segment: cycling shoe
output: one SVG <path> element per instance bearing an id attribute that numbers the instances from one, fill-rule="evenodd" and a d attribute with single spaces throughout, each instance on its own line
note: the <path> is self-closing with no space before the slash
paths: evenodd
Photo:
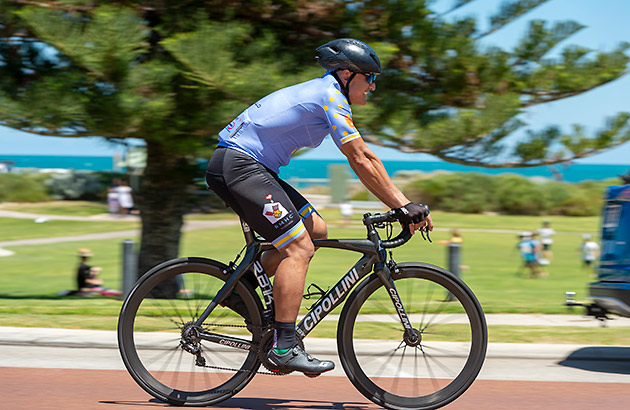
<path id="1" fill-rule="evenodd" d="M 308 376 L 316 376 L 320 374 L 334 369 L 335 365 L 332 361 L 321 361 L 313 357 L 307 353 L 298 345 L 296 345 L 287 352 L 283 354 L 279 354 L 274 349 L 270 349 L 267 355 L 267 360 L 272 367 L 270 370 L 278 372 L 285 372 L 298 371 L 303 373 Z"/>

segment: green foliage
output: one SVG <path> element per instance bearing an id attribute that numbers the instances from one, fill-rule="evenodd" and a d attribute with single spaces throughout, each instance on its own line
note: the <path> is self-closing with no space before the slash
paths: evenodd
<path id="1" fill-rule="evenodd" d="M 45 182 L 49 188 L 51 196 L 55 199 L 70 199 L 74 200 L 79 199 L 88 200 L 98 198 L 102 193 L 104 188 L 97 176 L 88 172 L 84 172 L 72 171 L 72 172 L 61 174 L 51 174 L 50 178 Z"/>
<path id="2" fill-rule="evenodd" d="M 146 30 L 140 17 L 132 10 L 119 7 L 105 5 L 91 11 L 89 21 L 79 14 L 68 13 L 62 10 L 36 7 L 27 7 L 16 13 L 32 27 L 36 35 L 45 41 L 56 46 L 58 50 L 75 61 L 78 65 L 115 84 L 119 83 L 124 80 L 129 70 L 137 60 L 139 55 L 147 51 Z"/>
<path id="3" fill-rule="evenodd" d="M 545 197 L 541 195 L 542 193 L 540 186 L 521 176 L 508 174 L 499 176 L 497 183 L 497 188 L 494 194 L 497 199 L 498 203 L 496 210 L 507 214 L 524 215 L 539 215 L 546 212 L 548 202 Z"/>
<path id="4" fill-rule="evenodd" d="M 427 204 L 433 209 L 455 212 L 468 213 L 478 213 L 495 208 L 492 204 L 495 200 L 496 181 L 493 177 L 485 174 L 469 173 L 453 174 L 440 175 L 426 179 L 419 180 L 405 188 L 405 193 L 410 200 Z"/>
<path id="5" fill-rule="evenodd" d="M 586 156 L 629 140 L 630 115 L 618 114 L 590 139 L 576 126 L 572 134 L 553 129 L 530 131 L 520 144 L 502 144 L 506 137 L 525 125 L 517 117 L 526 107 L 577 95 L 621 77 L 627 69 L 630 44 L 624 43 L 609 52 L 596 52 L 577 46 L 568 46 L 553 59 L 546 57 L 551 47 L 580 29 L 575 22 L 533 23 L 514 51 L 486 46 L 475 18 L 435 14 L 427 0 L 284 1 L 205 0 L 183 3 L 175 0 L 123 2 L 71 0 L 29 2 L 12 0 L 0 2 L 0 107 L 2 125 L 48 135 L 99 136 L 114 138 L 143 138 L 147 143 L 147 165 L 143 181 L 144 244 L 140 257 L 141 264 L 152 265 L 151 255 L 166 258 L 177 252 L 182 215 L 187 206 L 184 192 L 198 174 L 194 158 L 208 154 L 216 143 L 218 131 L 247 106 L 274 89 L 322 74 L 314 59 L 316 47 L 333 38 L 354 37 L 367 41 L 383 54 L 383 75 L 368 107 L 356 110 L 356 123 L 366 139 L 410 151 L 430 153 L 448 161 L 484 166 L 508 153 L 513 160 L 504 166 L 532 166 Z M 546 0 L 513 0 L 505 2 L 492 17 L 490 31 L 496 31 Z M 479 193 L 464 200 L 469 209 L 480 209 Z M 454 9 L 467 4 L 469 0 L 457 0 Z M 454 199 L 449 207 L 464 207 Z"/>
<path id="6" fill-rule="evenodd" d="M 322 1 L 219 2 L 210 0 L 183 6 L 178 2 L 91 2 L 74 0 L 31 3 L 6 2 L 0 36 L 8 37 L 19 28 L 36 42 L 13 40 L 22 52 L 0 45 L 3 60 L 0 104 L 9 117 L 1 119 L 17 128 L 41 126 L 49 133 L 72 130 L 75 134 L 141 138 L 167 144 L 181 155 L 194 154 L 213 144 L 216 132 L 248 105 L 275 89 L 317 76 L 322 71 L 313 61 L 315 47 L 333 37 L 356 37 L 368 41 L 381 54 L 384 71 L 370 107 L 355 112 L 356 124 L 375 141 L 410 151 L 431 153 L 445 160 L 482 166 L 512 153 L 510 166 L 532 166 L 586 156 L 629 140 L 630 115 L 618 113 L 593 136 L 587 136 L 577 124 L 571 134 L 555 128 L 527 130 L 520 142 L 508 149 L 502 140 L 524 125 L 516 116 L 526 107 L 577 95 L 615 79 L 627 72 L 629 43 L 618 44 L 611 52 L 597 52 L 578 46 L 567 46 L 551 59 L 548 53 L 584 27 L 576 21 L 532 21 L 512 51 L 484 45 L 483 38 L 549 0 L 513 0 L 504 2 L 491 17 L 489 32 L 481 32 L 477 21 L 470 17 L 451 17 L 450 12 L 473 1 L 457 0 L 450 11 L 437 15 L 426 0 L 402 1 L 368 0 L 339 3 Z M 46 53 L 38 40 L 54 48 L 59 54 Z"/>
<path id="7" fill-rule="evenodd" d="M 584 182 L 577 184 L 562 183 L 553 181 L 539 182 L 514 174 L 506 174 L 495 176 L 472 173 L 453 173 L 424 178 L 411 183 L 404 189 L 406 195 L 413 201 L 429 204 L 431 209 L 452 212 L 470 213 L 495 212 L 510 215 L 548 215 L 589 216 L 600 215 L 602 203 L 602 196 L 606 186 L 615 181 Z"/>
<path id="8" fill-rule="evenodd" d="M 8 173 L 4 174 L 0 174 L 0 202 L 40 202 L 52 199 L 45 184 L 45 180 L 49 177 L 44 174 L 19 174 Z"/>

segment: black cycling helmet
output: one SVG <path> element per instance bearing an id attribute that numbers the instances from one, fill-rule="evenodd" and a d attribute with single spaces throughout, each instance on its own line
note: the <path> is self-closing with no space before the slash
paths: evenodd
<path id="1" fill-rule="evenodd" d="M 325 69 L 330 72 L 340 68 L 346 68 L 355 73 L 374 74 L 381 74 L 381 64 L 379 59 L 374 50 L 369 46 L 363 42 L 355 39 L 347 38 L 343 38 L 331 41 L 317 48 L 321 54 L 317 59 L 319 64 Z"/>

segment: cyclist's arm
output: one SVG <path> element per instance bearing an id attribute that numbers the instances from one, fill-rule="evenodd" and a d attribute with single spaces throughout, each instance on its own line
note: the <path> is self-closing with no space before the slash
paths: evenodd
<path id="1" fill-rule="evenodd" d="M 388 174 L 382 162 L 365 143 L 362 138 L 356 138 L 340 146 L 340 150 L 347 158 L 351 167 L 363 184 L 371 192 L 386 205 L 391 208 L 399 208 L 411 202 L 394 184 Z M 430 230 L 434 229 L 430 215 L 426 218 L 426 222 Z"/>

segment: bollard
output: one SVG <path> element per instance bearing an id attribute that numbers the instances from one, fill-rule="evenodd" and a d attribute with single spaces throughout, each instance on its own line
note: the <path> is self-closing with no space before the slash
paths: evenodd
<path id="1" fill-rule="evenodd" d="M 448 270 L 452 273 L 459 278 L 460 276 L 460 255 L 461 245 L 458 243 L 453 243 L 449 243 L 448 252 L 447 259 L 448 257 Z M 449 292 L 447 297 L 447 301 L 454 301 L 455 297 Z"/>
<path id="2" fill-rule="evenodd" d="M 122 281 L 123 297 L 126 298 L 137 281 L 137 257 L 134 250 L 134 241 L 130 240 L 124 240 L 122 243 Z"/>

